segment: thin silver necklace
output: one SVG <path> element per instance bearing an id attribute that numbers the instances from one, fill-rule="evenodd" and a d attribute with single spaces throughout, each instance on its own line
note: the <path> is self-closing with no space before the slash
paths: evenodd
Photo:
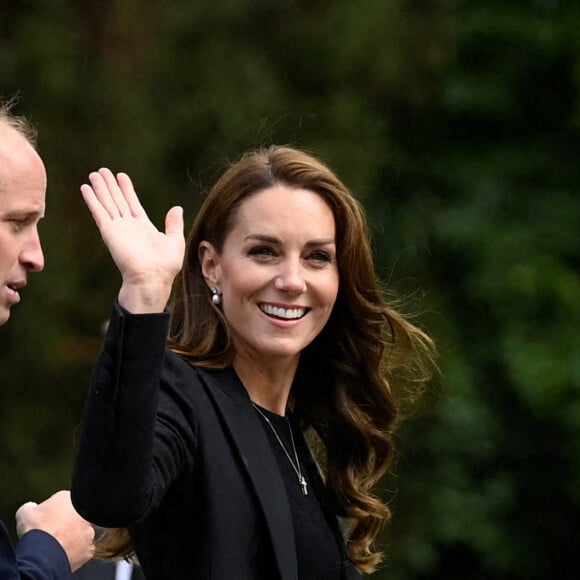
<path id="1" fill-rule="evenodd" d="M 270 420 L 254 402 L 252 404 L 255 409 L 264 419 L 274 434 L 277 440 L 297 475 L 299 484 L 303 495 L 308 495 L 307 486 L 307 482 L 302 473 L 293 436 L 292 429 L 286 416 L 285 418 L 289 429 L 291 441 L 296 462 L 295 464 Z"/>

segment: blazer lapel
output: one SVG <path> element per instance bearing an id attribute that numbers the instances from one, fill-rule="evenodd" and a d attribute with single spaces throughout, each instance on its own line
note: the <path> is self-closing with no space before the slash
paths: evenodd
<path id="1" fill-rule="evenodd" d="M 230 433 L 255 490 L 263 511 L 270 534 L 274 551 L 283 580 L 298 580 L 297 566 L 292 517 L 283 481 L 269 443 L 244 387 L 232 367 L 213 371 L 196 369 L 210 397 L 221 412 L 226 426 Z"/>

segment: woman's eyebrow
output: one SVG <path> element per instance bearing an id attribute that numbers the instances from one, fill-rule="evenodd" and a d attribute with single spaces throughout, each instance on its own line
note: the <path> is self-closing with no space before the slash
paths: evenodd
<path id="1" fill-rule="evenodd" d="M 255 233 L 257 234 L 250 234 L 244 238 L 244 241 L 251 240 L 255 240 L 272 243 L 281 243 L 280 239 L 273 236 L 263 234 L 259 234 Z"/>
<path id="2" fill-rule="evenodd" d="M 309 241 L 306 244 L 307 247 L 316 246 L 335 245 L 335 243 L 336 243 L 334 238 L 331 238 L 327 239 L 317 239 Z"/>
<path id="3" fill-rule="evenodd" d="M 250 234 L 244 238 L 244 241 L 254 240 L 271 243 L 277 243 L 279 244 L 283 242 L 277 237 L 264 234 Z M 333 245 L 336 243 L 334 238 L 325 238 L 323 239 L 316 239 L 306 242 L 305 246 L 310 247 L 314 246 Z"/>

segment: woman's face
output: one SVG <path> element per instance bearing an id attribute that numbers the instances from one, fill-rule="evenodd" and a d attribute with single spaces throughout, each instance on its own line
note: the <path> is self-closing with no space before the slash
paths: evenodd
<path id="1" fill-rule="evenodd" d="M 200 244 L 200 255 L 207 282 L 222 294 L 222 307 L 230 329 L 237 357 L 249 358 L 254 364 L 266 366 L 282 358 L 298 360 L 299 354 L 320 332 L 329 319 L 339 289 L 339 278 L 336 253 L 335 222 L 332 211 L 324 199 L 312 191 L 277 185 L 252 195 L 243 202 L 238 209 L 234 226 L 226 238 L 220 255 L 207 241 Z"/>

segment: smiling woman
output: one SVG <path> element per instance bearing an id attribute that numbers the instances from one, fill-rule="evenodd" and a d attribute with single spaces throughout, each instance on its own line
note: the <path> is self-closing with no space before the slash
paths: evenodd
<path id="1" fill-rule="evenodd" d="M 91 185 L 82 186 L 83 196 L 122 275 L 123 282 L 100 359 L 95 370 L 85 411 L 72 489 L 73 500 L 79 512 L 98 525 L 111 528 L 101 539 L 101 555 L 112 557 L 136 553 L 147 578 L 280 579 L 353 579 L 374 569 L 382 557 L 373 544 L 391 511 L 373 492 L 373 487 L 390 466 L 398 408 L 394 394 L 403 380 L 427 381 L 434 351 L 430 338 L 385 301 L 374 269 L 368 226 L 360 204 L 329 168 L 308 154 L 285 146 L 249 152 L 227 170 L 210 191 L 195 220 L 184 249 L 182 212 L 174 207 L 167 213 L 165 234 L 157 231 L 148 220 L 126 175 L 113 176 L 107 169 L 90 175 Z M 174 279 L 181 270 L 170 315 L 165 311 Z"/>
<path id="2" fill-rule="evenodd" d="M 285 415 L 287 396 L 280 396 L 280 392 L 289 392 L 301 353 L 321 331 L 329 319 L 338 293 L 339 279 L 336 258 L 335 225 L 331 208 L 321 196 L 309 190 L 280 185 L 275 185 L 249 196 L 237 209 L 234 225 L 219 249 L 206 240 L 199 243 L 199 251 L 202 273 L 208 285 L 215 287 L 222 298 L 222 310 L 228 325 L 234 353 L 233 365 L 254 402 L 262 404 L 281 415 Z M 261 370 L 262 381 L 254 377 L 256 364 Z"/>

